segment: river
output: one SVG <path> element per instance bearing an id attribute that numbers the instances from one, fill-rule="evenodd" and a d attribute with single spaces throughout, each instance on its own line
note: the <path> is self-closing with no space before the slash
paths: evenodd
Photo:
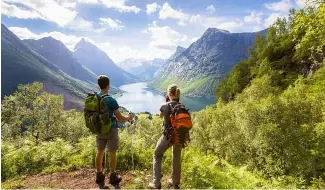
<path id="1" fill-rule="evenodd" d="M 159 113 L 160 106 L 165 102 L 165 98 L 161 94 L 154 92 L 150 91 L 147 87 L 147 83 L 133 83 L 125 85 L 118 87 L 122 90 L 125 91 L 121 97 L 117 98 L 119 105 L 124 107 L 130 111 L 136 113 L 148 111 L 149 112 L 155 114 Z M 200 98 L 196 98 L 181 96 L 181 102 L 191 111 L 198 111 L 204 108 L 208 105 L 215 104 L 215 99 Z"/>

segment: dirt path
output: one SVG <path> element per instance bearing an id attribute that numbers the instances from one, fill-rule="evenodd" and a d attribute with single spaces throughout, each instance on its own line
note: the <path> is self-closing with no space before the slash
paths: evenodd
<path id="1" fill-rule="evenodd" d="M 98 188 L 95 182 L 95 169 L 83 169 L 78 171 L 68 172 L 58 172 L 50 174 L 41 174 L 30 176 L 25 177 L 20 179 L 7 181 L 2 183 L 1 187 L 3 188 L 20 189 L 18 188 L 24 189 L 39 188 L 72 189 L 91 189 Z M 131 171 L 127 172 L 120 172 L 123 179 L 121 183 L 121 188 L 146 188 L 148 183 L 152 179 L 151 172 L 147 171 Z M 111 185 L 110 188 L 114 188 Z M 107 183 L 107 177 L 106 180 Z"/>

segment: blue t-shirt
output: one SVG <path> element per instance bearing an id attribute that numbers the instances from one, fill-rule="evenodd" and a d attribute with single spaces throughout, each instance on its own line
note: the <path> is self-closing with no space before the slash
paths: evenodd
<path id="1" fill-rule="evenodd" d="M 108 108 L 110 117 L 111 117 L 113 121 L 112 124 L 111 128 L 117 128 L 116 119 L 114 113 L 115 110 L 119 109 L 119 106 L 116 100 L 110 96 L 106 97 L 105 96 L 104 100 Z M 98 94 L 99 96 L 103 96 L 104 94 L 103 95 L 100 91 Z"/>

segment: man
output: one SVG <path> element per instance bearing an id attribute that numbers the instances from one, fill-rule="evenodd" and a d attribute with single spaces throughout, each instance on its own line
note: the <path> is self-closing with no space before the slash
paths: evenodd
<path id="1" fill-rule="evenodd" d="M 104 100 L 108 108 L 109 114 L 112 119 L 112 125 L 110 131 L 106 134 L 98 134 L 96 138 L 97 149 L 96 162 L 96 167 L 97 171 L 96 178 L 96 182 L 100 188 L 109 188 L 105 184 L 105 175 L 102 170 L 102 165 L 105 149 L 107 146 L 109 153 L 109 166 L 110 172 L 109 183 L 114 186 L 118 186 L 122 179 L 115 171 L 116 167 L 117 161 L 116 153 L 119 146 L 119 141 L 117 124 L 116 119 L 120 121 L 126 121 L 134 119 L 132 113 L 126 116 L 122 116 L 119 110 L 119 106 L 116 100 L 110 96 L 106 96 Z M 98 84 L 100 88 L 100 92 L 97 94 L 100 96 L 107 94 L 110 87 L 110 81 L 108 77 L 104 75 L 100 75 L 98 78 Z"/>

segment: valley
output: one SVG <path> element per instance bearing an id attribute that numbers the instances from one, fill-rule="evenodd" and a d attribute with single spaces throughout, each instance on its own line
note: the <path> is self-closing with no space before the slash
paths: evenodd
<path id="1" fill-rule="evenodd" d="M 108 75 L 112 83 L 110 93 L 122 95 L 119 100 L 123 106 L 140 111 L 149 111 L 153 113 L 157 112 L 157 108 L 161 103 L 161 96 L 165 91 L 168 85 L 173 84 L 177 84 L 181 89 L 184 103 L 188 105 L 191 110 L 198 111 L 204 108 L 208 105 L 215 104 L 215 89 L 220 81 L 226 73 L 230 71 L 233 66 L 237 61 L 246 57 L 248 48 L 252 43 L 257 33 L 252 33 L 232 34 L 227 31 L 210 28 L 204 33 L 202 37 L 187 48 L 179 46 L 175 48 L 175 52 L 167 59 L 154 59 L 150 60 L 129 58 L 117 63 L 113 62 L 106 53 L 101 50 L 96 46 L 83 38 L 76 44 L 73 51 L 70 51 L 62 42 L 51 37 L 47 37 L 36 40 L 20 40 L 3 25 L 2 26 L 3 30 L 7 32 L 10 38 L 2 35 L 3 51 L 2 55 L 4 62 L 2 66 L 7 72 L 3 74 L 2 78 L 6 81 L 3 85 L 2 97 L 9 95 L 16 89 L 18 84 L 25 84 L 37 81 L 43 83 L 46 91 L 56 94 L 62 94 L 64 97 L 66 109 L 77 108 L 75 109 L 82 110 L 83 99 L 87 93 L 98 89 L 96 79 L 98 75 L 103 74 Z M 25 61 L 16 61 L 19 57 L 9 57 L 11 48 L 6 48 L 8 44 L 15 45 L 16 49 L 19 48 L 25 49 L 26 53 L 22 54 L 21 59 L 28 59 L 31 55 L 45 62 L 30 68 L 37 70 L 31 72 L 37 75 L 29 75 L 28 69 L 24 69 L 25 72 L 18 74 L 22 77 L 16 77 L 20 69 L 12 69 L 15 67 L 29 67 Z M 36 77 L 45 73 L 38 73 L 41 67 L 57 76 L 59 72 L 75 81 L 73 87 L 68 87 L 66 82 L 60 81 L 55 82 L 51 77 Z M 128 87 L 135 85 L 139 82 L 146 82 L 146 84 L 153 92 L 146 91 L 147 93 L 130 94 Z M 157 103 L 152 103 L 148 104 L 146 101 L 157 98 Z M 133 106 L 136 105 L 142 105 L 140 110 Z M 149 108 L 143 107 L 147 104 L 154 106 Z M 137 99 L 136 104 L 130 102 Z M 11 43 L 14 38 L 17 43 Z M 86 84 L 87 88 L 81 87 Z M 21 66 L 17 66 L 18 62 Z"/>

